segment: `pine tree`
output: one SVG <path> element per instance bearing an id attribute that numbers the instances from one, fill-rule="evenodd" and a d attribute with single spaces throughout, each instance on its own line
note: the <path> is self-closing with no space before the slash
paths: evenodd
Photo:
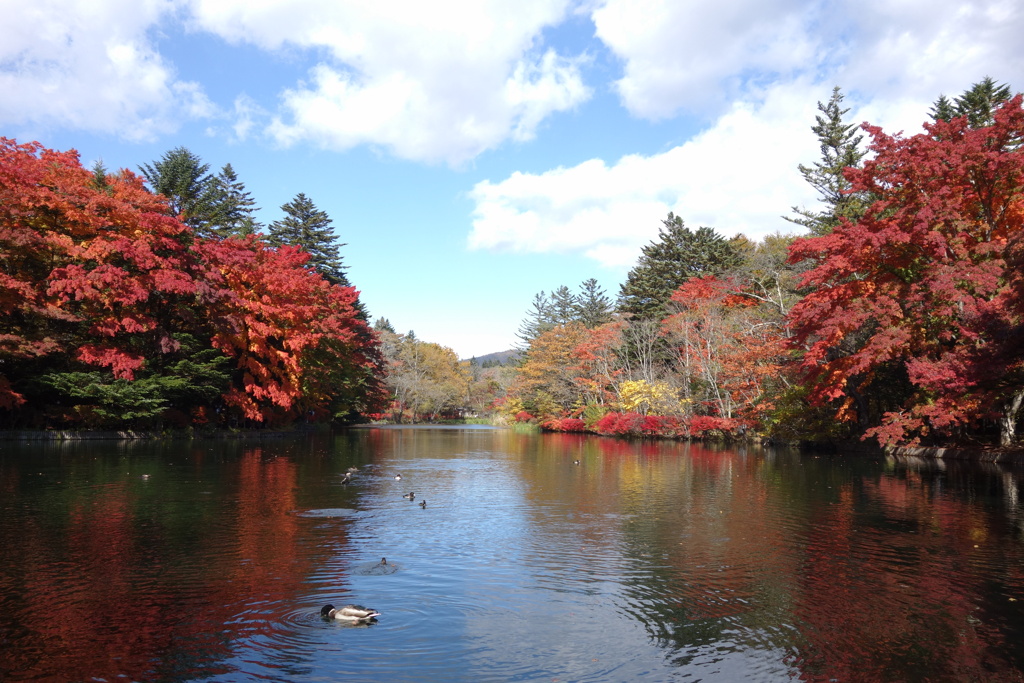
<path id="1" fill-rule="evenodd" d="M 211 226 L 215 223 L 220 192 L 216 180 L 208 172 L 209 166 L 185 147 L 179 147 L 169 151 L 158 161 L 140 166 L 140 171 L 154 193 L 164 195 L 168 200 L 172 213 L 178 216 L 200 236 L 211 236 Z"/>
<path id="2" fill-rule="evenodd" d="M 104 192 L 110 195 L 111 191 L 110 184 L 108 180 L 109 173 L 102 160 L 96 160 L 92 167 L 93 179 L 91 185 L 93 188 Z"/>
<path id="3" fill-rule="evenodd" d="M 596 279 L 592 278 L 581 283 L 579 296 L 577 296 L 579 321 L 589 328 L 593 329 L 611 320 L 613 309 L 612 302 L 599 285 Z"/>
<path id="4" fill-rule="evenodd" d="M 566 285 L 562 285 L 553 291 L 550 298 L 550 306 L 551 322 L 555 325 L 564 325 L 570 323 L 578 318 L 578 304 L 577 299 Z"/>
<path id="5" fill-rule="evenodd" d="M 395 334 L 395 329 L 388 319 L 383 317 L 379 317 L 374 323 L 373 328 L 378 331 L 385 331 L 390 333 Z"/>
<path id="6" fill-rule="evenodd" d="M 535 295 L 530 309 L 527 313 L 527 317 L 522 321 L 516 335 L 528 346 L 533 339 L 554 327 L 552 306 L 551 302 L 543 290 Z"/>
<path id="7" fill-rule="evenodd" d="M 222 169 L 214 181 L 218 197 L 215 207 L 215 215 L 210 231 L 218 237 L 245 236 L 258 232 L 262 226 L 256 221 L 254 216 L 256 203 L 239 178 L 229 162 Z"/>
<path id="8" fill-rule="evenodd" d="M 310 255 L 309 266 L 315 269 L 332 284 L 350 286 L 340 254 L 340 248 L 345 244 L 338 244 L 332 225 L 332 221 L 326 212 L 317 209 L 314 203 L 303 193 L 299 193 L 291 202 L 284 204 L 281 208 L 286 214 L 283 219 L 271 223 L 268 229 L 268 242 L 274 246 L 289 245 L 300 246 Z"/>
<path id="9" fill-rule="evenodd" d="M 845 123 L 843 117 L 850 111 L 840 107 L 844 98 L 840 88 L 836 85 L 827 104 L 817 103 L 821 115 L 816 115 L 816 125 L 811 128 L 817 136 L 820 144 L 821 160 L 809 167 L 801 164 L 798 168 L 804 178 L 819 193 L 826 208 L 821 211 L 814 211 L 804 208 L 792 207 L 797 217 L 784 217 L 789 221 L 808 228 L 813 235 L 819 236 L 830 233 L 843 217 L 854 221 L 862 215 L 867 205 L 867 198 L 860 194 L 850 193 L 851 183 L 844 177 L 844 169 L 848 167 L 859 167 L 866 152 L 859 149 L 863 136 L 857 133 L 857 125 Z"/>
<path id="10" fill-rule="evenodd" d="M 956 116 L 966 116 L 970 127 L 975 129 L 992 125 L 994 121 L 993 113 L 998 106 L 1011 98 L 1011 88 L 1006 84 L 999 85 L 991 78 L 986 76 L 983 80 L 975 84 L 954 100 Z"/>
<path id="11" fill-rule="evenodd" d="M 626 282 L 620 286 L 618 309 L 640 319 L 663 319 L 667 314 L 666 305 L 675 289 L 692 277 L 719 274 L 740 264 L 739 256 L 727 240 L 708 227 L 700 227 L 695 232 L 686 227 L 682 219 L 670 212 L 659 232 L 659 240 L 643 247 L 637 265 L 628 273 Z"/>
<path id="12" fill-rule="evenodd" d="M 955 106 L 943 93 L 939 96 L 929 113 L 931 117 L 934 121 L 949 121 L 957 115 Z"/>

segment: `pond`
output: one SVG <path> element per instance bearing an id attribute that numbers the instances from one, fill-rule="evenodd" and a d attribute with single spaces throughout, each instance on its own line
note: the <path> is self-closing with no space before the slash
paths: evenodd
<path id="1" fill-rule="evenodd" d="M 740 449 L 479 428 L 362 428 L 333 433 L 260 440 L 0 442 L 0 681 L 323 681 L 376 678 L 391 681 L 1024 681 L 1024 527 L 1018 474 L 992 465 L 896 461 L 848 455 L 818 456 L 754 447 Z M 356 625 L 320 618 L 327 604 L 362 604 L 382 613 L 373 623 Z"/>

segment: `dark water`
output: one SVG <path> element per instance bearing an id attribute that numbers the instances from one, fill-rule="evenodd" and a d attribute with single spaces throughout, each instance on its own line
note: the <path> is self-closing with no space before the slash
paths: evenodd
<path id="1" fill-rule="evenodd" d="M 282 440 L 53 444 L 0 442 L 0 681 L 323 681 L 376 679 L 391 681 L 1024 681 L 1024 548 L 1019 476 L 992 466 L 913 464 L 759 450 L 715 450 L 697 446 L 478 429 L 371 429 Z M 376 624 L 356 627 L 322 621 L 318 609 L 326 603 L 360 603 L 383 612 Z M 359 467 L 350 486 L 340 483 L 349 467 Z M 402 499 L 411 490 L 427 507 Z"/>

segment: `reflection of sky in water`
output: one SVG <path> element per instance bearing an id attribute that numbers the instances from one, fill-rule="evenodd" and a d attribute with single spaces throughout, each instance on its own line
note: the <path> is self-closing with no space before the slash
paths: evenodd
<path id="1" fill-rule="evenodd" d="M 679 483 L 693 478 L 687 469 L 673 466 L 671 474 L 653 472 L 650 464 L 623 459 L 606 468 L 579 450 L 521 457 L 507 441 L 519 438 L 513 434 L 491 435 L 484 448 L 447 449 L 451 442 L 438 433 L 410 430 L 395 440 L 400 445 L 392 457 L 377 462 L 373 497 L 363 498 L 364 505 L 383 509 L 372 521 L 357 521 L 351 532 L 367 555 L 385 554 L 400 559 L 420 575 L 414 586 L 425 603 L 424 618 L 433 609 L 449 615 L 437 629 L 447 640 L 458 639 L 462 674 L 474 680 L 565 678 L 569 680 L 602 680 L 663 679 L 685 669 L 673 669 L 686 659 L 686 672 L 719 677 L 779 675 L 790 670 L 780 663 L 786 654 L 766 642 L 764 652 L 729 640 L 693 646 L 666 656 L 665 643 L 652 635 L 651 622 L 660 616 L 649 607 L 658 595 L 633 596 L 632 585 L 649 579 L 665 559 L 645 533 L 641 522 L 678 493 Z M 416 510 L 400 497 L 407 489 L 428 500 L 428 510 Z M 449 653 L 426 648 L 419 666 L 431 668 L 431 656 L 447 657 Z M 640 527 L 640 542 L 628 535 L 630 527 Z M 729 489 L 729 473 L 714 480 Z M 402 482 L 390 480 L 392 470 L 403 472 Z M 399 610 L 419 610 L 409 606 L 395 606 Z"/>
<path id="2" fill-rule="evenodd" d="M 0 637 L 8 638 L 0 664 L 70 680 L 97 678 L 310 681 L 374 677 L 395 681 L 828 680 L 1015 680 L 1023 668 L 1017 646 L 1024 636 L 1024 551 L 1018 475 L 997 466 L 816 457 L 780 452 L 719 450 L 674 443 L 523 434 L 483 429 L 361 429 L 337 434 L 262 441 L 56 446 L 0 450 Z M 361 603 L 383 612 L 378 624 L 357 629 L 319 619 L 320 606 Z M 340 479 L 352 465 L 360 468 L 348 487 Z M 371 571 L 384 555 L 394 573 Z M 51 605 L 59 603 L 69 619 L 53 619 Z M 428 508 L 401 498 L 412 489 Z"/>

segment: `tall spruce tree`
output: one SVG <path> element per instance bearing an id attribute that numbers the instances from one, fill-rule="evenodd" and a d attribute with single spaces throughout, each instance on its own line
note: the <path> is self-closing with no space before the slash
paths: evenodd
<path id="1" fill-rule="evenodd" d="M 998 84 L 988 75 L 980 81 L 974 84 L 951 102 L 943 94 L 937 99 L 930 113 L 933 119 L 948 121 L 955 117 L 966 116 L 970 127 L 976 129 L 994 124 L 994 111 L 1013 96 L 1009 84 Z"/>
<path id="2" fill-rule="evenodd" d="M 599 285 L 596 279 L 592 278 L 581 283 L 577 298 L 578 318 L 588 328 L 595 328 L 612 320 L 613 306 L 610 299 Z"/>
<path id="3" fill-rule="evenodd" d="M 563 285 L 555 289 L 552 293 L 550 299 L 551 321 L 554 325 L 565 325 L 577 319 L 578 315 L 578 304 L 577 299 L 567 286 Z"/>
<path id="4" fill-rule="evenodd" d="M 690 278 L 708 275 L 718 275 L 738 265 L 741 259 L 730 243 L 711 228 L 701 227 L 693 231 L 686 227 L 682 219 L 670 212 L 659 232 L 659 239 L 643 247 L 637 265 L 628 273 L 626 282 L 620 286 L 618 309 L 636 318 L 662 320 L 667 314 L 666 305 L 675 290 Z"/>
<path id="5" fill-rule="evenodd" d="M 859 148 L 863 137 L 857 131 L 857 125 L 845 123 L 844 116 L 849 112 L 849 108 L 842 108 L 843 96 L 840 88 L 835 86 L 829 101 L 824 104 L 818 101 L 819 114 L 812 129 L 818 138 L 822 158 L 811 166 L 799 165 L 798 169 L 804 178 L 819 194 L 825 206 L 824 210 L 816 211 L 800 207 L 791 207 L 797 217 L 784 217 L 789 221 L 808 228 L 812 235 L 820 236 L 831 232 L 841 219 L 855 220 L 862 215 L 868 203 L 868 199 L 862 195 L 850 192 L 851 184 L 845 177 L 844 170 L 848 167 L 859 167 L 866 152 Z"/>
<path id="6" fill-rule="evenodd" d="M 168 200 L 172 212 L 177 215 L 200 236 L 213 236 L 212 227 L 216 222 L 220 192 L 215 178 L 208 173 L 209 165 L 202 162 L 201 158 L 184 147 L 178 147 L 165 153 L 161 159 L 150 164 L 143 164 L 138 168 L 154 193 L 164 195 Z"/>
<path id="7" fill-rule="evenodd" d="M 299 193 L 292 201 L 285 204 L 280 208 L 285 212 L 285 218 L 269 224 L 267 241 L 274 246 L 289 245 L 300 246 L 310 255 L 309 266 L 314 268 L 326 279 L 333 284 L 350 286 L 340 254 L 340 247 L 346 245 L 338 243 L 332 225 L 332 220 L 327 213 L 318 209 L 312 201 L 303 193 Z"/>
<path id="8" fill-rule="evenodd" d="M 218 237 L 245 236 L 258 232 L 262 226 L 257 222 L 254 215 L 256 203 L 239 178 L 229 162 L 214 179 L 216 195 L 213 220 L 209 231 Z"/>
<path id="9" fill-rule="evenodd" d="M 533 339 L 554 327 L 552 303 L 543 290 L 536 294 L 527 313 L 527 317 L 522 321 L 516 335 L 528 346 Z"/>

